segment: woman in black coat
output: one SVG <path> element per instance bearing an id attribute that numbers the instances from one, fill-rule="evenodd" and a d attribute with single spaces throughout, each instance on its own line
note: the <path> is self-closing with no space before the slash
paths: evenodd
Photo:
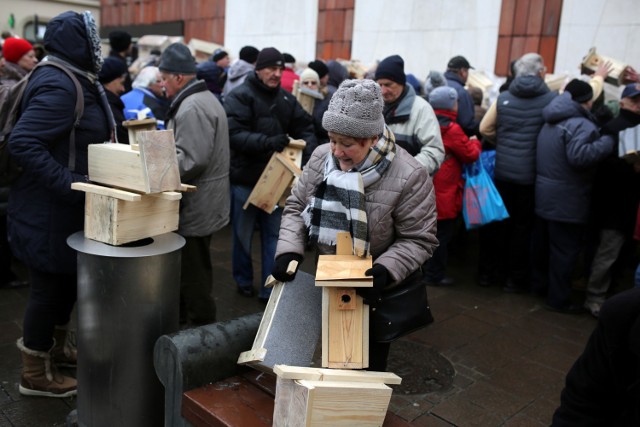
<path id="1" fill-rule="evenodd" d="M 70 145 L 76 102 L 76 88 L 72 81 L 62 70 L 52 66 L 40 66 L 32 75 L 25 91 L 21 106 L 22 112 L 9 139 L 10 154 L 24 170 L 11 189 L 8 211 L 9 239 L 13 253 L 28 267 L 31 289 L 24 319 L 23 338 L 18 339 L 18 346 L 22 353 L 23 371 L 19 390 L 21 394 L 51 397 L 66 397 L 76 394 L 76 380 L 58 373 L 56 366 L 60 364 L 73 365 L 75 361 L 75 351 L 66 345 L 66 327 L 76 300 L 76 253 L 65 243 L 68 236 L 83 229 L 84 211 L 84 193 L 70 189 L 73 182 L 85 182 L 88 171 L 88 144 L 102 143 L 110 138 L 109 107 L 96 75 L 103 63 L 95 21 L 89 12 L 81 14 L 69 11 L 54 18 L 48 23 L 44 39 L 45 48 L 50 54 L 43 60 L 58 62 L 70 69 L 81 85 L 84 99 L 84 112 L 75 130 L 75 146 Z"/>

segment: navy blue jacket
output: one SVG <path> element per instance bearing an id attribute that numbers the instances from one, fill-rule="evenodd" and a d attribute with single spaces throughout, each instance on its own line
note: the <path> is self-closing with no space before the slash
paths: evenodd
<path id="1" fill-rule="evenodd" d="M 535 185 L 535 210 L 537 215 L 546 220 L 583 224 L 587 223 L 593 180 L 597 164 L 605 158 L 613 149 L 614 141 L 610 135 L 600 135 L 593 115 L 572 99 L 569 93 L 565 92 L 553 100 L 543 111 L 543 116 L 546 122 L 538 135 L 537 160 L 537 173 Z"/>
<path id="2" fill-rule="evenodd" d="M 521 76 L 515 78 L 510 85 L 508 90 L 500 94 L 496 102 L 497 115 L 496 130 L 496 137 L 497 141 L 496 150 L 495 179 L 510 182 L 522 185 L 533 185 L 536 177 L 536 153 L 537 137 L 544 123 L 543 110 L 558 94 L 549 90 L 543 79 L 536 76 Z"/>
<path id="3" fill-rule="evenodd" d="M 71 189 L 71 182 L 86 181 L 88 144 L 108 141 L 110 133 L 104 110 L 101 105 L 98 90 L 86 77 L 76 74 L 84 93 L 84 113 L 75 134 L 76 146 L 75 172 L 71 172 L 68 167 L 69 157 L 69 137 L 73 124 L 76 99 L 76 91 L 72 81 L 60 70 L 54 67 L 40 67 L 33 74 L 27 86 L 22 104 L 22 113 L 10 137 L 9 144 L 11 154 L 25 170 L 11 188 L 8 215 L 9 238 L 13 253 L 30 268 L 51 273 L 76 274 L 76 253 L 67 246 L 66 240 L 69 235 L 83 229 L 84 211 L 84 193 Z M 49 29 L 45 37 L 45 45 L 49 53 L 62 58 L 81 70 L 95 71 L 91 50 L 82 16 L 74 12 L 67 12 L 49 23 Z"/>
<path id="4" fill-rule="evenodd" d="M 462 80 L 459 75 L 452 71 L 448 71 L 444 74 L 448 85 L 456 90 L 458 94 L 458 116 L 456 121 L 460 125 L 467 136 L 471 136 L 475 135 L 480 137 L 479 130 L 479 122 L 475 120 L 475 112 L 473 100 L 465 88 L 465 84 Z"/>
<path id="5" fill-rule="evenodd" d="M 254 73 L 249 75 L 243 84 L 231 91 L 225 99 L 224 107 L 228 118 L 231 154 L 230 180 L 232 184 L 253 187 L 256 183 L 274 152 L 266 143 L 267 137 L 286 134 L 295 139 L 303 139 L 306 143 L 303 158 L 303 165 L 317 145 L 312 118 L 302 107 L 294 97 L 279 86 L 272 89 L 263 84 Z"/>

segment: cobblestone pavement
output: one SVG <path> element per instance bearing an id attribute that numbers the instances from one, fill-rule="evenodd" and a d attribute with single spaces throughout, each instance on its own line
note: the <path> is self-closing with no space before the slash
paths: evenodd
<path id="1" fill-rule="evenodd" d="M 481 288 L 474 284 L 477 255 L 473 233 L 466 240 L 465 250 L 457 252 L 450 259 L 450 274 L 457 281 L 452 287 L 428 289 L 435 323 L 392 345 L 389 369 L 404 377 L 405 383 L 395 388 L 390 407 L 392 411 L 415 426 L 547 426 L 557 405 L 566 373 L 583 348 L 596 322 L 590 315 L 571 316 L 545 311 L 542 300 L 534 296 L 503 293 L 498 287 Z M 75 407 L 75 399 L 54 399 L 21 397 L 17 391 L 20 373 L 20 357 L 14 342 L 21 336 L 22 318 L 29 288 L 16 290 L 0 289 L 0 426 L 64 426 L 67 414 Z M 219 321 L 262 310 L 264 306 L 255 298 L 245 298 L 236 293 L 231 276 L 230 228 L 228 227 L 215 235 L 212 243 L 215 278 L 214 285 Z M 306 261 L 301 268 L 309 272 L 313 267 Z M 260 247 L 256 239 L 254 253 Z"/>

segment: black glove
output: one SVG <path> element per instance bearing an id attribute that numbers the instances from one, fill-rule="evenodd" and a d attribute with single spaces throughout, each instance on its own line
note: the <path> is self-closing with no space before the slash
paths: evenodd
<path id="1" fill-rule="evenodd" d="M 360 287 L 355 290 L 357 294 L 363 297 L 365 304 L 374 305 L 379 301 L 381 292 L 388 284 L 391 278 L 387 268 L 380 264 L 375 264 L 365 272 L 365 276 L 373 277 L 373 287 Z"/>
<path id="2" fill-rule="evenodd" d="M 289 142 L 289 137 L 284 134 L 273 136 L 267 138 L 266 141 L 267 148 L 278 152 L 282 152 Z"/>
<path id="3" fill-rule="evenodd" d="M 294 280 L 298 269 L 296 266 L 294 273 L 287 273 L 289 263 L 294 260 L 300 263 L 303 258 L 301 255 L 294 253 L 285 253 L 276 258 L 272 271 L 272 276 L 277 280 L 281 282 L 288 282 Z"/>

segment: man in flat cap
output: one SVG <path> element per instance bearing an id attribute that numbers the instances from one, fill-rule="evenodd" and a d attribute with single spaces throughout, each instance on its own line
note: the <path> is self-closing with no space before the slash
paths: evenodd
<path id="1" fill-rule="evenodd" d="M 251 258 L 251 242 L 256 223 L 260 224 L 262 260 L 261 288 L 258 298 L 265 303 L 270 295 L 270 289 L 264 287 L 264 283 L 271 272 L 278 238 L 282 210 L 277 208 L 270 214 L 252 205 L 242 208 L 274 152 L 282 152 L 289 142 L 289 138 L 302 139 L 306 142 L 303 158 L 303 166 L 317 144 L 312 121 L 293 95 L 281 88 L 281 79 L 285 61 L 283 56 L 276 48 L 268 47 L 259 52 L 254 72 L 250 73 L 244 83 L 231 91 L 225 99 L 225 108 L 228 116 L 231 151 L 231 174 L 233 241 L 233 275 L 238 287 L 238 292 L 247 297 L 253 296 L 253 270 Z"/>
<path id="2" fill-rule="evenodd" d="M 229 143 L 227 117 L 220 103 L 208 89 L 205 82 L 196 79 L 196 63 L 188 47 L 180 43 L 173 43 L 163 52 L 159 66 L 162 84 L 171 103 L 167 116 L 167 129 L 174 130 L 181 182 L 196 186 L 198 191 L 182 195 L 180 211 L 179 233 L 187 240 L 182 250 L 181 297 L 181 322 L 188 321 L 195 326 L 215 322 L 217 308 L 211 295 L 213 279 L 210 252 L 211 235 L 228 224 L 230 203 L 229 190 Z"/>
<path id="3" fill-rule="evenodd" d="M 469 74 L 469 69 L 474 69 L 465 57 L 461 56 L 455 56 L 447 63 L 447 70 L 444 74 L 448 85 L 454 88 L 458 93 L 458 116 L 457 121 L 464 131 L 469 137 L 474 135 L 479 137 L 479 124 L 475 119 L 474 104 L 471 95 L 466 91 L 465 87 Z"/>

